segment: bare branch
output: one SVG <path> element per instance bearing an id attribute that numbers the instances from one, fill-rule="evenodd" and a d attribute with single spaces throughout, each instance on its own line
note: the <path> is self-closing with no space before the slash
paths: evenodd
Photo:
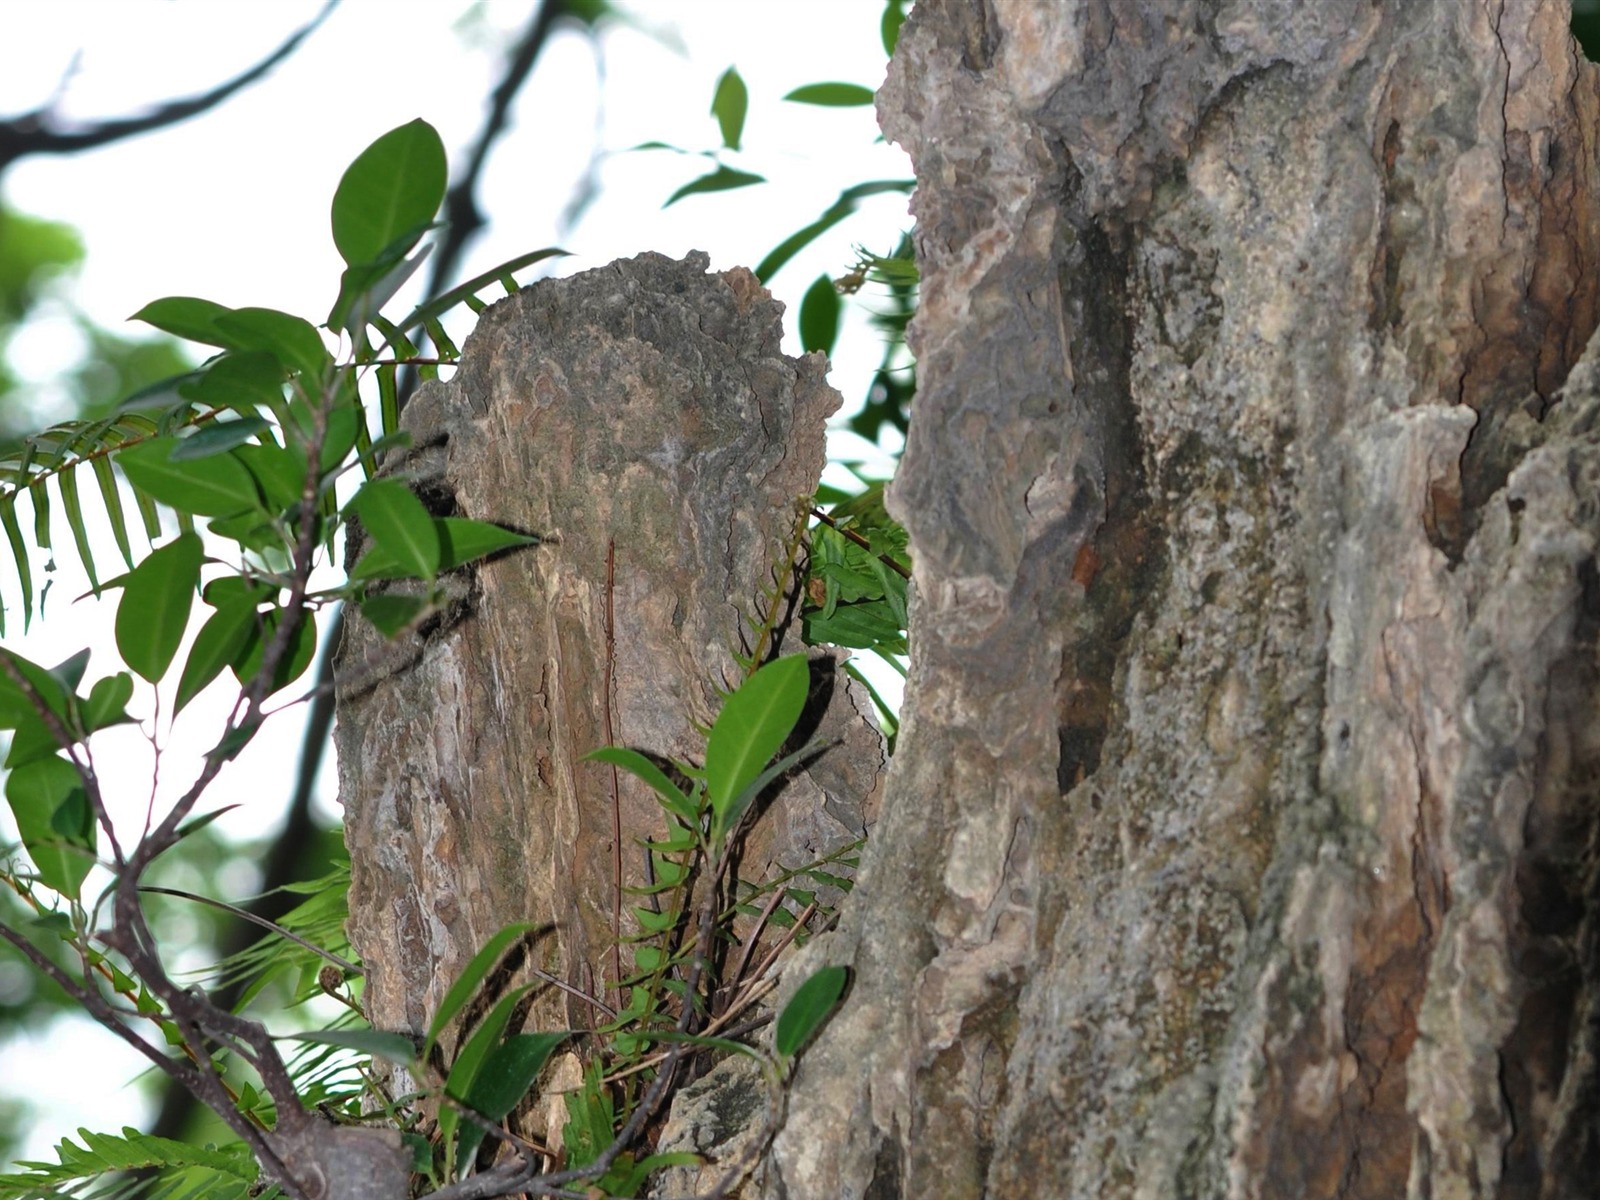
<path id="1" fill-rule="evenodd" d="M 302 42 L 322 24 L 340 0 L 328 0 L 316 16 L 287 39 L 275 51 L 244 72 L 202 94 L 168 102 L 141 116 L 106 120 L 71 132 L 53 125 L 54 97 L 49 105 L 0 123 L 0 173 L 20 158 L 35 154 L 68 154 L 87 150 L 184 121 L 209 111 L 243 89 L 262 79 L 296 51 Z"/>

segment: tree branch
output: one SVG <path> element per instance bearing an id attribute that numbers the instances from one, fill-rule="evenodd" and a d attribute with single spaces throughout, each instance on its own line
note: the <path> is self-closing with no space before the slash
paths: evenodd
<path id="1" fill-rule="evenodd" d="M 54 126 L 52 110 L 54 103 L 0 123 L 0 173 L 21 158 L 35 154 L 68 154 L 91 149 L 181 122 L 205 113 L 267 75 L 295 52 L 303 41 L 322 24 L 340 0 L 327 0 L 318 14 L 281 44 L 276 50 L 246 71 L 200 95 L 167 102 L 142 115 L 98 122 L 72 132 Z"/>

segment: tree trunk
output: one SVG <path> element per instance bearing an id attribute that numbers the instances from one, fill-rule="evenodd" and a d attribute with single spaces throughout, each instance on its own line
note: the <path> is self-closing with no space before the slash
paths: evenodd
<path id="1" fill-rule="evenodd" d="M 455 606 L 420 637 L 402 664 L 363 621 L 353 619 L 340 655 L 339 763 L 352 865 L 351 940 L 367 966 L 366 1012 L 376 1027 L 422 1033 L 466 961 L 505 924 L 528 921 L 541 929 L 494 977 L 491 995 L 542 970 L 570 990 L 545 989 L 525 1019 L 531 1029 L 583 1029 L 606 1023 L 604 1004 L 619 1008 L 618 978 L 635 973 L 631 950 L 618 941 L 639 931 L 631 907 L 650 903 L 623 890 L 650 883 L 644 839 L 666 835 L 664 816 L 642 784 L 582 757 L 607 743 L 697 761 L 722 688 L 732 688 L 764 594 L 769 593 L 824 460 L 824 420 L 839 405 L 820 355 L 791 361 L 778 352 L 780 309 L 746 270 L 708 276 L 704 254 L 680 263 L 652 255 L 537 285 L 487 310 L 451 383 L 425 385 L 404 413 L 413 446 L 400 468 L 436 511 L 498 521 L 545 537 L 545 543 L 454 577 Z M 783 867 L 804 867 L 859 840 L 873 815 L 883 749 L 865 697 L 818 651 L 806 732 L 833 741 L 761 816 L 740 855 L 740 876 L 754 883 Z"/>
<path id="2" fill-rule="evenodd" d="M 837 934 L 807 954 L 854 967 L 849 1000 L 802 1061 L 770 1167 L 768 1192 L 795 1200 L 853 1197 L 1580 1197 L 1600 1174 L 1600 671 L 1600 346 L 1583 353 L 1596 324 L 1596 76 L 1567 35 L 1567 0 L 1284 4 L 1271 0 L 1091 0 L 1078 4 L 918 0 L 878 102 L 886 131 L 914 156 L 922 293 L 913 332 L 921 389 L 891 507 L 909 528 L 915 565 L 912 674 L 882 818 Z"/>

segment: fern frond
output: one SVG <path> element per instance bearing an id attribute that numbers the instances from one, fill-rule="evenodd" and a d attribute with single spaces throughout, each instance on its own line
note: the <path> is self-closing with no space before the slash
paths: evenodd
<path id="1" fill-rule="evenodd" d="M 0 1175 L 0 1200 L 40 1200 L 70 1196 L 96 1200 L 119 1200 L 150 1189 L 151 1181 L 125 1178 L 128 1171 L 162 1171 L 148 1200 L 185 1194 L 212 1200 L 229 1200 L 246 1195 L 258 1177 L 258 1166 L 244 1143 L 198 1146 L 145 1134 L 126 1126 L 120 1136 L 94 1132 L 82 1127 L 78 1132 L 80 1143 L 65 1137 L 56 1148 L 57 1162 L 19 1162 L 20 1172 Z M 92 1186 L 107 1176 L 113 1177 L 97 1190 Z"/>

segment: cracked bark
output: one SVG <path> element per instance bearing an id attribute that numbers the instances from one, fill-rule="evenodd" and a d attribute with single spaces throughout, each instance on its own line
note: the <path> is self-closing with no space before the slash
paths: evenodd
<path id="1" fill-rule="evenodd" d="M 787 1197 L 1559 1197 L 1589 1195 L 1600 1164 L 1600 738 L 1596 699 L 1600 590 L 1600 350 L 1596 330 L 1596 75 L 1572 45 L 1560 0 L 1441 4 L 1090 0 L 1080 5 L 918 0 L 878 101 L 886 133 L 914 156 L 922 305 L 911 332 L 922 386 L 891 508 L 907 523 L 916 565 L 912 678 L 880 825 L 838 931 L 806 954 L 855 969 L 850 1000 L 803 1059 L 767 1174 L 767 1193 Z"/>
<path id="2" fill-rule="evenodd" d="M 737 684 L 735 651 L 748 636 L 758 595 L 770 588 L 802 499 L 813 493 L 823 461 L 824 420 L 839 405 L 820 355 L 792 361 L 778 351 L 780 308 L 747 270 L 707 275 L 704 254 L 679 262 L 651 254 L 563 280 L 544 281 L 486 310 L 450 383 L 424 385 L 404 411 L 414 445 L 400 469 L 436 511 L 498 521 L 546 537 L 545 544 L 452 576 L 460 597 L 454 611 L 425 634 L 402 667 L 365 623 L 353 619 L 341 650 L 337 744 L 352 870 L 350 939 L 367 967 L 366 1010 L 375 1027 L 420 1033 L 468 958 L 505 923 L 527 920 L 550 929 L 506 961 L 494 988 L 530 980 L 529 965 L 561 978 L 575 991 L 543 990 L 520 1018 L 529 1029 L 586 1029 L 605 1022 L 577 992 L 616 1002 L 616 889 L 647 884 L 644 838 L 665 836 L 665 821 L 647 789 L 623 774 L 613 801 L 611 771 L 581 757 L 612 739 L 645 752 L 697 761 L 722 688 Z M 864 696 L 817 650 L 810 732 L 836 743 L 789 782 L 761 815 L 739 861 L 740 878 L 758 882 L 780 865 L 800 868 L 858 839 L 873 816 L 884 749 Z M 621 812 L 620 882 L 613 822 Z M 622 935 L 637 928 L 624 906 Z"/>

